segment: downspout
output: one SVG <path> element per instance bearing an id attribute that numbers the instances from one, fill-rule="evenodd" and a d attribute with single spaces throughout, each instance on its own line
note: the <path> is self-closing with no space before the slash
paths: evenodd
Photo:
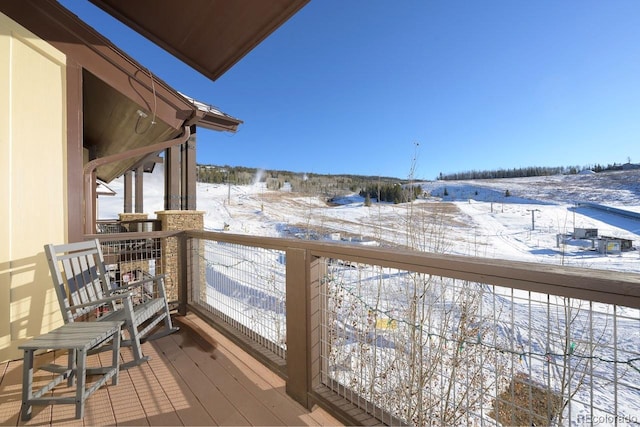
<path id="1" fill-rule="evenodd" d="M 99 158 L 90 161 L 84 166 L 83 171 L 84 207 L 85 212 L 84 225 L 84 234 L 94 234 L 93 223 L 93 213 L 94 182 L 93 175 L 96 168 L 103 165 L 113 162 L 123 160 L 127 158 L 140 156 L 161 151 L 173 146 L 185 143 L 191 135 L 190 126 L 186 125 L 183 128 L 183 134 L 177 138 L 161 142 L 151 145 Z"/>

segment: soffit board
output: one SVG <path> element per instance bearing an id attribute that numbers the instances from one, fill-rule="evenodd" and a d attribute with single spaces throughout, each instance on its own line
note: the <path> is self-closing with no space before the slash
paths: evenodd
<path id="1" fill-rule="evenodd" d="M 101 158 L 145 146 L 176 137 L 180 132 L 159 118 L 154 116 L 152 112 L 144 111 L 139 105 L 132 101 L 120 92 L 89 72 L 85 70 L 83 74 L 83 132 L 84 136 L 83 146 L 89 150 L 89 159 Z M 142 162 L 146 156 L 133 157 L 99 166 L 96 170 L 97 177 L 107 183 L 120 176 L 129 170 L 134 169 Z"/>
<path id="2" fill-rule="evenodd" d="M 257 45 L 307 4 L 310 0 L 192 0 L 186 1 L 164 0 L 89 0 L 94 4 L 158 45 L 210 79 L 215 81 Z"/>

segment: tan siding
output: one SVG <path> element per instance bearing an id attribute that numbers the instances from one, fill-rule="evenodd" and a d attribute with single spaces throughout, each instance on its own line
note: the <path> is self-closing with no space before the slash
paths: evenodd
<path id="1" fill-rule="evenodd" d="M 9 187 L 10 156 L 9 135 L 10 131 L 9 120 L 9 95 L 10 91 L 9 76 L 9 65 L 10 39 L 7 33 L 7 18 L 0 13 L 0 360 L 4 359 L 2 351 L 11 344 L 8 302 L 10 294 L 9 275 L 10 245 L 8 239 L 10 228 L 8 207 L 10 194 Z"/>
<path id="2" fill-rule="evenodd" d="M 0 156 L 4 164 L 0 168 L 1 203 L 0 222 L 2 229 L 0 260 L 0 287 L 3 293 L 0 304 L 0 361 L 22 356 L 16 348 L 21 340 L 38 335 L 60 324 L 60 316 L 43 251 L 43 244 L 50 242 L 64 242 L 66 234 L 65 171 L 66 143 L 65 56 L 4 15 L 0 14 L 0 80 L 2 85 L 0 115 Z"/>

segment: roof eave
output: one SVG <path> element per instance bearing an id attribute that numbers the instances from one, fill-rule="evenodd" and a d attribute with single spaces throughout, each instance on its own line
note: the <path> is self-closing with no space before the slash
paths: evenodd
<path id="1" fill-rule="evenodd" d="M 191 22 L 186 12 L 182 15 L 173 17 L 173 24 L 159 28 L 153 26 L 153 19 L 146 14 L 140 17 L 140 10 L 149 7 L 153 9 L 155 17 L 162 16 L 163 12 L 167 14 L 176 4 L 153 0 L 139 0 L 130 3 L 118 2 L 114 0 L 89 0 L 95 5 L 176 57 L 183 62 L 213 81 L 219 78 L 235 64 L 306 5 L 311 0 L 286 0 L 272 1 L 270 10 L 274 13 L 261 19 L 256 19 L 257 15 L 248 14 L 248 18 L 243 22 L 249 24 L 238 39 L 224 40 L 231 49 L 225 53 L 216 51 L 212 54 L 210 50 L 189 50 L 189 43 L 181 45 L 184 39 L 172 39 L 171 30 L 183 26 L 189 26 Z M 221 10 L 235 13 L 234 17 L 240 16 L 244 20 L 244 14 L 252 9 L 260 10 L 237 0 L 218 0 L 213 3 Z M 219 39 L 216 26 L 212 24 L 208 33 L 199 36 L 210 39 Z M 267 0 L 260 0 L 257 4 L 265 5 Z M 203 18 L 204 11 L 200 10 L 199 18 Z M 226 32 L 223 36 L 229 36 Z"/>

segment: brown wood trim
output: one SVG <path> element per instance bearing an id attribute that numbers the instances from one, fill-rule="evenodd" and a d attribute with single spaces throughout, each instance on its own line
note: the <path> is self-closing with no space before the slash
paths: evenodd
<path id="1" fill-rule="evenodd" d="M 92 234 L 87 234 L 83 235 L 82 240 L 86 241 L 98 239 L 100 241 L 122 241 L 131 240 L 154 239 L 159 239 L 173 237 L 180 237 L 181 233 L 180 231 L 154 231 L 150 232 L 130 232 L 114 233 Z"/>
<path id="2" fill-rule="evenodd" d="M 300 249 L 289 249 L 286 253 L 287 260 L 286 265 L 286 305 L 287 373 L 288 379 L 286 385 L 286 393 L 308 409 L 308 392 L 310 388 L 309 380 L 310 376 L 308 363 L 309 357 L 308 353 L 309 325 L 307 319 L 308 305 L 307 284 L 310 280 L 307 265 L 309 261 L 307 251 Z"/>
<path id="3" fill-rule="evenodd" d="M 127 171 L 124 175 L 124 206 L 123 213 L 133 213 L 133 171 Z"/>
<path id="4" fill-rule="evenodd" d="M 322 303 L 319 299 L 317 288 L 321 285 L 323 263 L 317 264 L 315 257 L 335 258 L 400 268 L 409 271 L 421 271 L 444 277 L 460 278 L 481 284 L 491 284 L 569 297 L 596 301 L 639 309 L 640 274 L 549 265 L 543 264 L 405 251 L 381 248 L 372 248 L 334 243 L 325 243 L 277 238 L 262 238 L 224 233 L 186 231 L 186 236 L 286 251 L 287 350 L 286 365 L 286 393 L 307 407 L 318 403 L 348 425 L 378 424 L 378 420 L 343 399 L 346 390 L 339 384 L 328 384 L 332 389 L 325 387 L 318 369 L 322 361 L 318 361 L 321 331 L 317 331 L 317 312 Z M 226 328 L 227 333 L 236 337 L 235 341 L 256 351 L 257 344 L 225 325 L 220 325 L 210 318 L 217 315 L 215 308 L 207 306 L 206 310 L 211 312 L 208 319 L 217 328 Z M 383 414 L 381 419 L 393 425 L 400 424 L 399 420 L 366 404 L 376 414 Z M 192 308 L 201 316 L 207 316 L 206 312 Z"/>
<path id="5" fill-rule="evenodd" d="M 198 257 L 188 257 L 192 253 L 189 245 L 195 241 L 191 240 L 188 240 L 184 234 L 180 234 L 177 240 L 178 250 L 178 255 L 177 253 L 179 278 L 178 287 L 178 314 L 185 316 L 187 313 L 187 304 L 191 302 L 190 293 L 193 287 L 191 280 L 193 280 L 194 272 L 200 272 L 199 261 L 200 260 L 194 259 Z M 192 267 L 189 267 L 190 263 Z"/>
<path id="6" fill-rule="evenodd" d="M 144 199 L 143 190 L 144 174 L 144 170 L 142 166 L 138 166 L 135 170 L 135 195 L 134 199 L 135 209 L 134 213 L 144 213 L 144 205 L 143 203 Z"/>
<path id="7" fill-rule="evenodd" d="M 304 6 L 310 0 L 285 0 L 271 1 L 263 0 L 245 3 L 236 0 L 213 2 L 218 4 L 215 12 L 227 19 L 233 19 L 233 14 L 242 13 L 244 19 L 237 23 L 243 34 L 239 37 L 230 37 L 227 31 L 221 32 L 215 20 L 215 16 L 207 15 L 207 7 L 200 7 L 202 14 L 196 18 L 214 19 L 208 31 L 197 31 L 206 40 L 211 40 L 212 47 L 205 49 L 182 36 L 184 29 L 195 24 L 188 18 L 195 19 L 191 15 L 171 17 L 176 21 L 173 28 L 163 28 L 159 31 L 153 21 L 164 17 L 174 9 L 157 6 L 156 14 L 140 13 L 141 9 L 145 12 L 149 9 L 153 9 L 157 3 L 152 0 L 146 1 L 127 2 L 107 0 L 91 0 L 94 4 L 158 45 L 211 80 L 216 80 Z M 234 4 L 233 8 L 225 7 L 225 3 Z M 260 15 L 251 12 L 257 9 L 261 11 Z M 207 2 L 199 2 L 201 6 Z"/>
<path id="8" fill-rule="evenodd" d="M 282 250 L 289 248 L 309 249 L 312 256 L 341 259 L 372 264 L 476 282 L 574 298 L 583 299 L 635 308 L 640 308 L 640 274 L 636 273 L 601 270 L 545 264 L 453 255 L 448 255 L 392 249 L 366 247 L 337 243 L 328 243 L 290 239 L 259 237 L 207 231 L 187 231 L 187 236 Z"/>
<path id="9" fill-rule="evenodd" d="M 192 134 L 188 141 L 183 145 L 182 158 L 182 209 L 191 210 L 196 210 L 196 136 L 196 126 L 192 126 L 191 129 Z"/>
<path id="10" fill-rule="evenodd" d="M 165 168 L 164 172 L 165 186 L 165 201 L 164 205 L 166 210 L 180 210 L 180 193 L 179 178 L 180 146 L 174 146 L 165 150 Z"/>
<path id="11" fill-rule="evenodd" d="M 238 53 L 234 56 L 230 58 L 215 70 L 211 73 L 205 73 L 206 76 L 214 80 L 220 77 L 235 64 L 258 45 L 285 22 L 294 15 L 311 0 L 302 0 L 302 1 L 290 4 L 286 9 L 282 10 L 278 16 L 262 28 L 262 31 L 254 36 L 252 40 L 249 41 L 238 49 Z"/>
<path id="12" fill-rule="evenodd" d="M 384 423 L 360 407 L 356 406 L 350 401 L 343 397 L 344 393 L 340 393 L 341 390 L 333 390 L 324 386 L 317 386 L 310 394 L 310 400 L 328 412 L 346 426 L 382 426 L 386 425 L 395 426 L 406 426 L 407 424 L 369 403 L 367 406 L 371 411 L 382 415 L 382 417 L 388 424 Z M 342 390 L 347 390 L 343 386 Z"/>
<path id="13" fill-rule="evenodd" d="M 67 143 L 66 155 L 67 205 L 67 236 L 68 242 L 77 242 L 83 240 L 83 164 L 83 146 L 82 67 L 73 60 L 68 59 L 66 67 L 66 109 Z"/>
<path id="14" fill-rule="evenodd" d="M 328 341 L 322 326 L 322 311 L 328 307 L 328 298 L 322 291 L 322 278 L 326 276 L 326 264 L 321 263 L 319 259 L 315 258 L 310 262 L 309 293 L 309 308 L 308 312 L 309 324 L 309 337 L 308 339 L 310 364 L 309 367 L 310 373 L 309 384 L 311 389 L 318 387 L 324 383 L 322 373 L 328 372 L 328 362 L 326 358 L 321 358 L 322 354 L 329 354 Z"/>

